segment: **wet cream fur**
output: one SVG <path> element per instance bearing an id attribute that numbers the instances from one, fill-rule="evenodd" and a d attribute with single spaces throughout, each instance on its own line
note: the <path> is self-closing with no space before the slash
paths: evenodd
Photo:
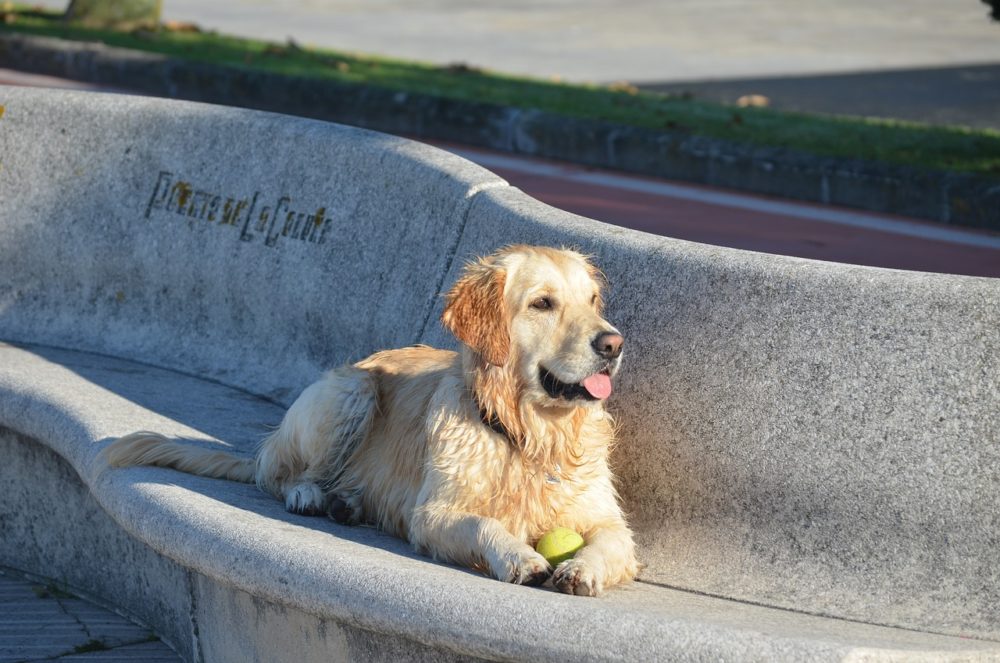
<path id="1" fill-rule="evenodd" d="M 599 400 L 552 398 L 538 379 L 540 365 L 565 384 L 575 384 L 604 367 L 613 376 L 621 360 L 601 360 L 590 344 L 599 333 L 616 331 L 601 315 L 601 282 L 598 271 L 578 252 L 515 245 L 469 265 L 448 295 L 442 322 L 465 346 L 461 354 L 422 346 L 379 352 L 351 366 L 334 369 L 304 391 L 287 412 L 279 429 L 264 441 L 254 461 L 178 443 L 153 433 L 139 432 L 116 441 L 104 452 L 111 466 L 160 465 L 202 475 L 248 481 L 284 500 L 289 511 L 310 514 L 332 513 L 341 522 L 371 524 L 410 541 L 416 550 L 433 558 L 483 570 L 501 581 L 537 585 L 551 574 L 554 586 L 567 593 L 595 596 L 606 588 L 633 579 L 638 570 L 631 533 L 620 509 L 607 459 L 614 439 L 614 424 Z M 557 525 L 574 529 L 585 538 L 585 548 L 553 571 L 533 547 L 540 536 Z M 480 410 L 504 426 L 506 436 L 485 425 Z"/>

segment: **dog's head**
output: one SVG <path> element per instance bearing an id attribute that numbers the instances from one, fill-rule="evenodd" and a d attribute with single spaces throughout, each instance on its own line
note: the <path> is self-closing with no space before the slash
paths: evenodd
<path id="1" fill-rule="evenodd" d="M 611 394 L 613 378 L 621 365 L 623 337 L 602 315 L 602 275 L 585 257 L 574 251 L 542 247 L 512 246 L 470 264 L 448 294 L 442 322 L 470 351 L 478 371 L 507 378 L 507 393 L 500 397 L 517 399 L 518 405 L 531 404 L 547 408 L 572 408 L 600 403 Z M 492 404 L 484 402 L 481 406 L 492 412 Z"/>

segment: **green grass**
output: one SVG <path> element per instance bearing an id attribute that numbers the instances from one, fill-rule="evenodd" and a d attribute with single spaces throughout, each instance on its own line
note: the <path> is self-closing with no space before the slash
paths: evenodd
<path id="1" fill-rule="evenodd" d="M 126 33 L 65 25 L 56 13 L 28 9 L 16 4 L 7 24 L 0 23 L 0 30 L 84 41 L 93 41 L 196 61 L 264 70 L 295 76 L 377 86 L 389 89 L 542 110 L 573 117 L 605 120 L 631 126 L 676 131 L 766 146 L 788 148 L 823 156 L 843 157 L 1000 177 L 1000 132 L 956 127 L 936 127 L 900 121 L 787 113 L 765 108 L 738 108 L 681 97 L 640 91 L 625 85 L 623 90 L 604 86 L 567 84 L 502 74 L 458 65 L 442 67 L 415 62 L 287 44 L 276 44 L 206 32 L 159 30 Z"/>

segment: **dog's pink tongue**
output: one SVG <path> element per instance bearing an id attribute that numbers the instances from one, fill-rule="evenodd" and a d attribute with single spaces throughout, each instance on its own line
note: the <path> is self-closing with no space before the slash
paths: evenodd
<path id="1" fill-rule="evenodd" d="M 604 373 L 598 373 L 585 378 L 581 383 L 591 396 L 597 399 L 605 399 L 609 397 L 612 392 L 612 386 L 610 377 Z"/>

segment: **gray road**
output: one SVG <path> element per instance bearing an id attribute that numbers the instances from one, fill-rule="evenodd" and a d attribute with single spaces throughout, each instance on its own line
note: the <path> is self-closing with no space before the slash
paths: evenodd
<path id="1" fill-rule="evenodd" d="M 509 0 L 498 2 L 470 0 L 164 0 L 164 15 L 228 32 L 280 40 L 292 35 L 301 42 L 443 63 L 459 61 L 509 72 L 542 76 L 560 75 L 568 80 L 658 82 L 902 69 L 1000 62 L 1000 24 L 989 23 L 987 6 L 977 0 L 620 0 Z M 44 6 L 63 8 L 68 0 L 42 0 Z"/>

